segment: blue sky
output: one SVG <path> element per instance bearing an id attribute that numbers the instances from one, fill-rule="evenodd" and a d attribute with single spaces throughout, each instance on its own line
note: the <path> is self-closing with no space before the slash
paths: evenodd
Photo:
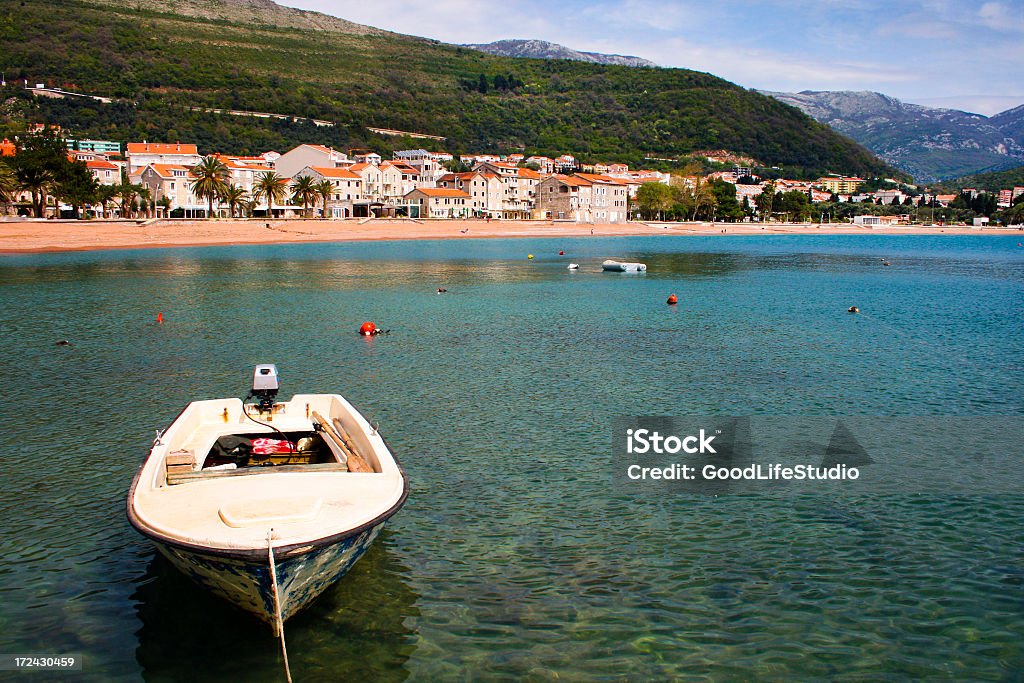
<path id="1" fill-rule="evenodd" d="M 280 4 L 318 11 L 388 30 L 454 43 L 487 42 L 505 38 L 533 38 L 556 42 L 580 50 L 636 55 L 663 65 L 709 72 L 745 87 L 773 90 L 874 90 L 917 104 L 956 108 L 988 115 L 1024 104 L 1024 0 L 679 0 L 513 0 L 505 3 L 474 0 L 279 0 Z"/>

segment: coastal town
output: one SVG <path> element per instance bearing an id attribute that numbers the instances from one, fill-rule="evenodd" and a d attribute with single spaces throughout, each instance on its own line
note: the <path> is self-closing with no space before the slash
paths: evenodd
<path id="1" fill-rule="evenodd" d="M 269 151 L 249 157 L 200 150 L 195 143 L 83 140 L 64 138 L 69 161 L 85 166 L 96 185 L 91 201 L 71 202 L 52 190 L 35 215 L 50 218 L 197 218 L 220 217 L 363 219 L 394 217 L 423 219 L 545 220 L 600 224 L 618 224 L 642 218 L 726 221 L 848 222 L 868 226 L 893 226 L 936 221 L 935 210 L 982 200 L 993 212 L 1010 207 L 1024 194 L 1024 187 L 1003 188 L 996 196 L 968 188 L 959 194 L 933 192 L 891 179 L 870 183 L 866 179 L 835 174 L 809 181 L 758 177 L 749 160 L 723 152 L 701 152 L 704 162 L 726 169 L 703 173 L 693 163 L 681 173 L 632 169 L 623 163 L 582 163 L 569 153 L 554 157 L 521 154 L 454 154 L 416 149 L 398 150 L 388 159 L 370 149 L 336 150 L 319 144 L 302 144 L 285 152 Z M 6 212 L 30 215 L 34 199 L 30 187 L 18 186 L 6 194 Z M 16 157 L 18 141 L 2 140 L 0 157 Z M 972 219 L 975 227 L 989 224 L 987 214 Z M 851 209 L 841 213 L 831 207 L 844 204 Z"/>

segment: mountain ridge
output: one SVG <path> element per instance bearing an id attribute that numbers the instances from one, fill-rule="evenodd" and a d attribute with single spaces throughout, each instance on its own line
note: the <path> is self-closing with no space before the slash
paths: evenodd
<path id="1" fill-rule="evenodd" d="M 461 46 L 501 56 L 520 58 L 553 59 L 562 59 L 602 64 L 636 67 L 659 67 L 655 62 L 634 56 L 580 51 L 552 42 L 535 39 L 504 39 L 484 44 L 465 44 Z"/>
<path id="2" fill-rule="evenodd" d="M 239 12 L 247 12 L 252 22 L 262 25 L 344 33 L 354 35 L 383 35 L 391 33 L 382 29 L 360 24 L 323 13 L 284 6 L 269 0 L 146 0 L 145 10 L 197 18 L 235 23 L 239 21 Z M 123 0 L 83 0 L 85 4 L 131 9 L 131 3 L 126 4 Z"/>
<path id="3" fill-rule="evenodd" d="M 954 109 L 934 108 L 904 102 L 896 98 L 873 91 L 807 91 L 796 93 L 759 91 L 797 108 L 822 123 L 868 147 L 883 159 L 924 182 L 949 179 L 971 174 L 1016 166 L 1024 162 L 1024 105 L 990 117 Z"/>

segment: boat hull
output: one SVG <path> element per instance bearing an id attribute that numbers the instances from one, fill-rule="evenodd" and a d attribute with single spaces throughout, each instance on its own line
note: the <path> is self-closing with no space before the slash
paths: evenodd
<path id="1" fill-rule="evenodd" d="M 152 539 L 157 549 L 178 570 L 208 591 L 267 622 L 276 629 L 276 612 L 268 553 L 260 561 L 259 557 L 224 554 L 210 554 Z M 376 525 L 332 543 L 275 554 L 275 561 L 283 622 L 297 613 L 343 576 L 367 550 L 385 525 L 383 521 Z"/>
<path id="2" fill-rule="evenodd" d="M 646 272 L 646 265 L 642 263 L 626 262 L 621 262 L 610 260 L 603 262 L 602 267 L 604 271 L 613 272 Z"/>

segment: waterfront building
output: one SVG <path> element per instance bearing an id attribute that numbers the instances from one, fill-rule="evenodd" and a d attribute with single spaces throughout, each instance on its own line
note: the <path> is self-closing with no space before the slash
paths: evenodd
<path id="1" fill-rule="evenodd" d="M 127 143 L 125 153 L 128 164 L 128 173 L 134 175 L 150 164 L 171 165 L 178 165 L 190 167 L 200 163 L 202 159 L 195 144 L 177 143 L 143 143 Z"/>
<path id="2" fill-rule="evenodd" d="M 346 154 L 322 145 L 302 144 L 283 154 L 274 162 L 275 171 L 281 176 L 289 179 L 295 176 L 298 172 L 307 167 L 330 168 L 343 167 L 354 163 Z"/>
<path id="3" fill-rule="evenodd" d="M 115 163 L 105 159 L 95 159 L 90 161 L 86 161 L 86 166 L 100 185 L 116 185 L 120 184 L 121 176 L 121 166 Z"/>
<path id="4" fill-rule="evenodd" d="M 468 205 L 472 217 L 502 217 L 503 201 L 505 188 L 501 178 L 497 174 L 484 170 L 477 170 L 472 172 L 447 174 L 438 179 L 436 187 L 444 189 L 456 189 L 464 191 L 470 198 Z"/>
<path id="5" fill-rule="evenodd" d="M 626 182 L 615 178 L 585 174 L 578 174 L 570 176 L 556 174 L 543 179 L 539 184 L 537 190 L 537 204 L 535 213 L 538 218 L 556 220 L 572 220 L 577 222 L 600 223 L 617 223 L 626 222 L 628 209 L 628 191 Z"/>
<path id="6" fill-rule="evenodd" d="M 471 214 L 470 204 L 471 196 L 463 190 L 448 188 L 425 187 L 413 190 L 404 197 L 404 203 L 408 208 L 410 217 L 419 218 L 468 218 Z"/>
<path id="7" fill-rule="evenodd" d="M 328 200 L 326 210 L 326 217 L 333 218 L 347 218 L 355 216 L 355 205 L 359 204 L 365 207 L 368 202 L 363 193 L 363 177 L 347 168 L 331 167 L 305 167 L 296 173 L 293 179 L 311 175 L 317 183 L 325 181 L 331 184 L 334 189 Z"/>

